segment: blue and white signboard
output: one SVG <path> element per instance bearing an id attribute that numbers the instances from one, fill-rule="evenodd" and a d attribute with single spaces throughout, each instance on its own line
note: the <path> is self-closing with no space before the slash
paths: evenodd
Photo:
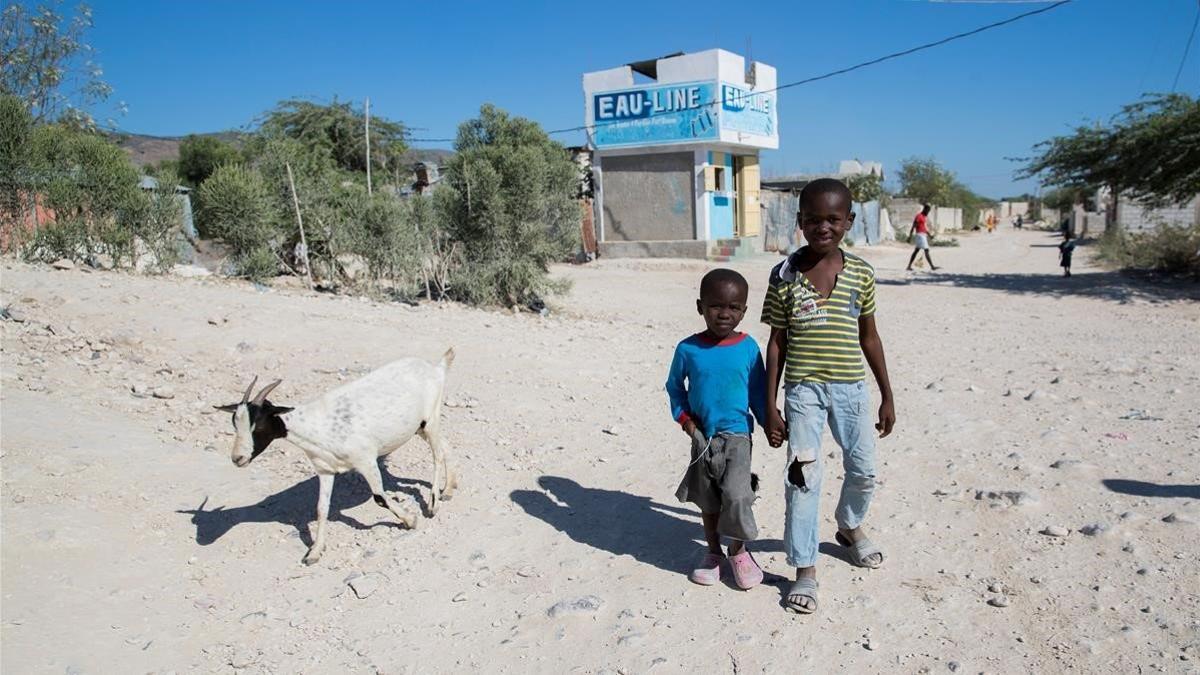
<path id="1" fill-rule="evenodd" d="M 758 93 L 727 83 L 720 83 L 721 95 L 720 125 L 721 129 L 774 138 L 777 134 L 775 93 Z"/>
<path id="2" fill-rule="evenodd" d="M 597 148 L 633 147 L 716 141 L 760 147 L 776 147 L 778 135 L 775 93 L 760 93 L 726 82 L 701 81 L 695 82 L 653 85 L 593 93 L 589 102 L 594 144 Z"/>
<path id="3" fill-rule="evenodd" d="M 694 82 L 665 85 L 657 85 L 596 93 L 592 95 L 591 108 L 594 143 L 597 148 L 683 143 L 705 140 L 716 140 L 719 136 L 718 123 L 717 86 L 715 82 Z"/>

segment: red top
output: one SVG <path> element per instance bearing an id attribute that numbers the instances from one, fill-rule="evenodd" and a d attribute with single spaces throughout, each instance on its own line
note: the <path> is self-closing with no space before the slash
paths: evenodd
<path id="1" fill-rule="evenodd" d="M 923 213 L 918 213 L 914 219 L 915 230 L 917 234 L 928 234 L 927 221 L 927 216 Z"/>

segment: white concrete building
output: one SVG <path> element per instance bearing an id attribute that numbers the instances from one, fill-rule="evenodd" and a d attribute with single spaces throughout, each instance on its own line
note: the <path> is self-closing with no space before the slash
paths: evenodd
<path id="1" fill-rule="evenodd" d="M 759 150 L 779 148 L 775 68 L 719 49 L 690 54 L 679 54 L 584 74 L 583 84 L 589 143 L 595 150 L 593 160 L 598 238 L 602 255 L 704 257 L 713 252 L 712 243 L 720 241 L 724 248 L 732 248 L 733 240 L 759 236 L 761 216 L 759 201 Z"/>

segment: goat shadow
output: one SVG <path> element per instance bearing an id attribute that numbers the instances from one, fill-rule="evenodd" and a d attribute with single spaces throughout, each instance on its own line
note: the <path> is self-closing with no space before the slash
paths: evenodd
<path id="1" fill-rule="evenodd" d="M 219 506 L 206 510 L 207 498 L 195 509 L 176 510 L 179 514 L 191 515 L 191 521 L 196 527 L 196 542 L 203 546 L 210 546 L 238 525 L 246 523 L 279 523 L 293 526 L 305 546 L 311 546 L 313 541 L 309 526 L 315 522 L 318 493 L 318 478 L 314 476 L 267 497 L 255 504 L 230 508 Z M 371 492 L 364 479 L 354 471 L 335 476 L 328 521 L 345 523 L 359 530 L 367 530 L 379 525 L 403 528 L 388 511 L 377 507 L 381 520 L 371 525 L 364 524 L 342 512 L 372 500 Z M 389 473 L 385 465 L 380 461 L 380 471 L 386 492 L 407 494 L 416 501 L 424 515 L 428 518 L 428 507 L 421 488 L 429 489 L 430 483 L 422 480 L 397 478 Z"/>
<path id="2" fill-rule="evenodd" d="M 509 497 L 528 514 L 544 521 L 577 542 L 618 555 L 629 555 L 638 561 L 672 573 L 686 574 L 695 562 L 702 546 L 703 532 L 697 511 L 659 503 L 646 496 L 639 496 L 620 491 L 586 487 L 569 478 L 544 475 L 537 480 L 542 490 L 514 490 Z M 782 550 L 782 541 L 775 539 L 754 541 L 748 546 L 752 552 L 776 552 Z M 774 582 L 773 575 L 767 576 L 768 583 Z"/>

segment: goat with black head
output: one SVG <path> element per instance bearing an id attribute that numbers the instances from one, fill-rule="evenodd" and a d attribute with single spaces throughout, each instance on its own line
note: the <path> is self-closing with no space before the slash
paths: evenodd
<path id="1" fill-rule="evenodd" d="M 273 440 L 287 437 L 287 428 L 280 416 L 293 410 L 293 408 L 272 405 L 265 397 L 282 382 L 279 379 L 265 387 L 251 400 L 250 396 L 257 381 L 255 376 L 243 395 L 241 403 L 216 406 L 218 410 L 233 413 L 233 424 L 235 432 L 235 440 L 231 458 L 234 464 L 240 467 L 245 467 L 268 447 Z"/>
<path id="2" fill-rule="evenodd" d="M 436 514 L 440 498 L 450 498 L 457 486 L 457 475 L 446 466 L 446 450 L 440 426 L 446 372 L 455 354 L 450 348 L 436 365 L 417 358 L 400 359 L 298 407 L 275 406 L 266 398 L 281 382 L 272 382 L 251 398 L 257 379 L 253 380 L 238 403 L 216 407 L 232 414 L 235 437 L 231 457 L 236 466 L 245 467 L 275 440 L 283 438 L 303 449 L 316 471 L 319 486 L 316 535 L 304 562 L 310 564 L 320 559 L 325 545 L 325 533 L 334 475 L 352 470 L 365 477 L 376 504 L 387 509 L 409 528 L 417 527 L 417 517 L 402 510 L 394 499 L 384 494 L 378 459 L 404 445 L 414 435 L 422 435 L 433 451 L 434 469 L 429 506 L 430 517 Z"/>

